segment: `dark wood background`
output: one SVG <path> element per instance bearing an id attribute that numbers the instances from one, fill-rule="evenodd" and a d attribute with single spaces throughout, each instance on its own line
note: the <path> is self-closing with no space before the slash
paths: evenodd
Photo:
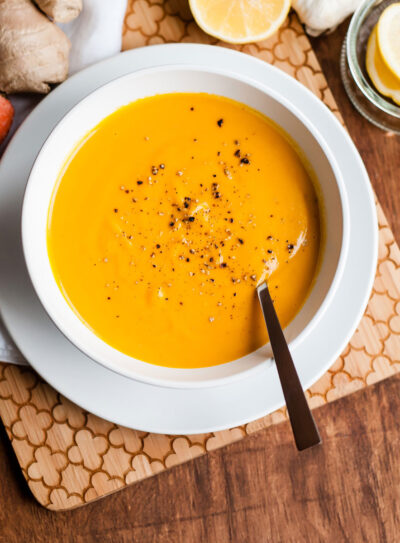
<path id="1" fill-rule="evenodd" d="M 320 542 L 379 543 L 400 542 L 400 375 L 316 410 L 315 415 L 324 440 L 323 446 L 299 454 L 295 449 L 289 425 L 285 423 L 260 432 L 242 441 L 161 474 L 78 510 L 62 513 L 52 513 L 40 507 L 30 494 L 4 430 L 0 424 L 0 543 L 90 543 L 94 542 L 109 543 L 177 543 L 181 542 L 234 543 L 284 543 Z M 344 93 L 339 74 L 339 54 L 347 22 L 333 34 L 313 40 L 313 45 L 352 136 L 367 166 L 372 182 L 396 236 L 400 241 L 400 138 L 388 136 L 368 123 L 355 112 Z"/>

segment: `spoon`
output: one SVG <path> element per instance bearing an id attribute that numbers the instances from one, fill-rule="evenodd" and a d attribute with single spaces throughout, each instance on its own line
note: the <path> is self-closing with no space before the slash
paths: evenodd
<path id="1" fill-rule="evenodd" d="M 287 408 L 296 445 L 299 452 L 322 442 L 315 422 L 309 407 L 296 370 L 285 338 L 274 307 L 267 284 L 266 281 L 257 287 L 257 291 L 267 328 L 272 349 Z"/>

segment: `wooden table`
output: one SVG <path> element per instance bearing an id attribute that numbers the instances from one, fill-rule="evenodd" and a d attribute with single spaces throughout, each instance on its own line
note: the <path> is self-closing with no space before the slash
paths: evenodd
<path id="1" fill-rule="evenodd" d="M 400 425 L 398 413 L 400 409 L 400 375 L 318 409 L 314 414 L 324 436 L 324 446 L 297 454 L 288 423 L 272 427 L 244 440 L 140 483 L 98 502 L 70 512 L 52 513 L 40 507 L 30 495 L 4 431 L 0 425 L 0 543 L 59 542 L 83 543 L 172 542 L 243 543 L 362 542 L 375 543 L 400 541 Z M 362 119 L 351 106 L 342 87 L 339 74 L 339 52 L 347 24 L 343 24 L 333 35 L 313 40 L 313 45 L 352 136 L 366 164 L 374 186 L 396 236 L 400 241 L 400 138 L 388 136 Z"/>

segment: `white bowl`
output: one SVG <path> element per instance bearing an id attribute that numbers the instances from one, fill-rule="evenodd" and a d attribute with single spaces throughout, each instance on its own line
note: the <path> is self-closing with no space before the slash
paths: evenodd
<path id="1" fill-rule="evenodd" d="M 347 253 L 349 237 L 349 216 L 346 191 L 334 157 L 315 126 L 306 119 L 301 112 L 284 98 L 284 89 L 272 89 L 235 73 L 218 71 L 203 67 L 174 65 L 141 70 L 117 79 L 99 88 L 76 105 L 59 123 L 49 136 L 37 157 L 30 174 L 25 194 L 22 215 L 22 241 L 27 266 L 33 285 L 40 300 L 53 322 L 74 345 L 94 360 L 123 375 L 155 385 L 189 388 L 193 387 L 222 385 L 259 369 L 272 358 L 269 344 L 238 360 L 216 366 L 197 369 L 180 369 L 157 366 L 129 357 L 107 344 L 86 327 L 68 304 L 58 287 L 52 272 L 47 251 L 47 219 L 52 193 L 60 171 L 69 153 L 84 135 L 104 118 L 120 107 L 137 99 L 158 94 L 177 92 L 204 92 L 225 96 L 251 106 L 270 118 L 282 127 L 300 147 L 317 175 L 322 199 L 326 238 L 321 267 L 312 290 L 301 310 L 285 330 L 285 334 L 292 347 L 300 343 L 313 329 L 328 306 L 341 278 Z"/>

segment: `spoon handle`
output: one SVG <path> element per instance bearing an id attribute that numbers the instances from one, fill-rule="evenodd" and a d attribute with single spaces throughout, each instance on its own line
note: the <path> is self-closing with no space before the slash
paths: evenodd
<path id="1" fill-rule="evenodd" d="M 298 450 L 303 450 L 322 442 L 316 425 L 305 396 L 286 341 L 271 298 L 267 284 L 263 283 L 257 289 L 258 294 L 267 328 L 272 349 L 283 392 L 285 399 L 295 441 Z"/>

